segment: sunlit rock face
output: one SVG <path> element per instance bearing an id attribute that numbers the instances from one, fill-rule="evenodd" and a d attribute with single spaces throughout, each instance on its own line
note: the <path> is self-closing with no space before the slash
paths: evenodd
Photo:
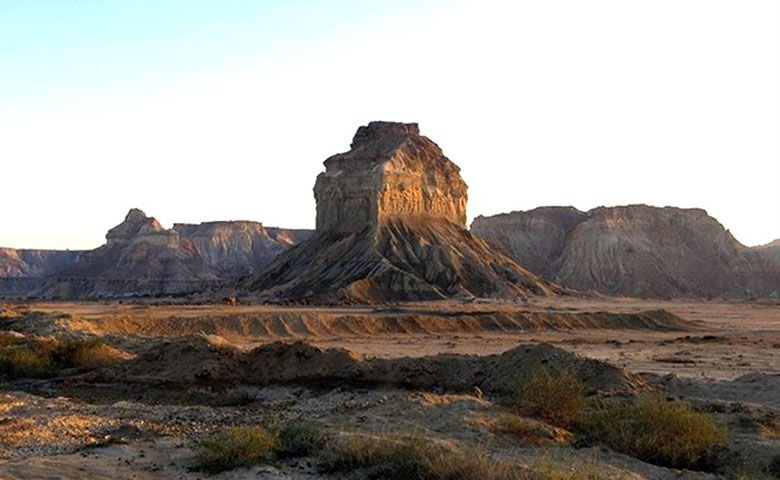
<path id="1" fill-rule="evenodd" d="M 404 217 L 408 218 L 425 217 L 447 220 L 464 229 L 466 225 L 467 186 L 460 176 L 459 168 L 447 158 L 433 141 L 420 134 L 416 123 L 372 122 L 359 128 L 353 139 L 350 151 L 332 156 L 325 161 L 326 171 L 318 176 L 314 189 L 317 206 L 316 229 L 320 231 L 355 232 L 393 218 Z"/>
<path id="2" fill-rule="evenodd" d="M 349 152 L 335 155 L 325 161 L 326 171 L 318 176 L 314 189 L 317 205 L 317 230 L 311 238 L 280 255 L 260 274 L 241 280 L 238 294 L 250 295 L 256 300 L 271 302 L 334 303 L 359 303 L 368 304 L 399 301 L 482 298 L 521 299 L 533 295 L 556 295 L 562 292 L 560 288 L 539 279 L 508 256 L 465 230 L 467 187 L 458 169 L 430 139 L 420 135 L 417 124 L 373 122 L 358 129 Z"/>

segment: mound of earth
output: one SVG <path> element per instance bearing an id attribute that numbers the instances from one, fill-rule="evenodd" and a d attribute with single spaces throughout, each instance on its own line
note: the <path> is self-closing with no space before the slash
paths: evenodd
<path id="1" fill-rule="evenodd" d="M 263 273 L 240 284 L 240 291 L 265 301 L 357 302 L 370 303 L 390 301 L 480 297 L 515 298 L 531 295 L 553 295 L 562 289 L 541 280 L 509 257 L 465 231 L 466 184 L 460 177 L 458 167 L 447 159 L 436 144 L 420 134 L 416 124 L 373 122 L 357 131 L 350 152 L 336 155 L 325 161 L 326 171 L 318 176 L 314 191 L 317 202 L 317 230 L 313 237 L 278 257 Z"/>
<path id="2" fill-rule="evenodd" d="M 678 297 L 738 297 L 780 295 L 780 256 L 775 256 L 773 248 L 751 249 L 741 244 L 716 220 L 701 209 L 659 208 L 642 205 L 620 207 L 600 207 L 587 212 L 581 212 L 571 207 L 549 207 L 488 217 L 479 217 L 472 223 L 472 232 L 503 248 L 517 260 L 548 280 L 578 290 L 630 296 L 667 298 Z"/>
<path id="3" fill-rule="evenodd" d="M 77 381 L 130 383 L 156 385 L 203 385 L 216 386 L 293 384 L 334 386 L 338 385 L 395 386 L 413 389 L 459 391 L 470 391 L 476 386 L 485 392 L 501 395 L 509 393 L 516 382 L 528 377 L 540 367 L 571 370 L 590 390 L 605 392 L 630 392 L 644 387 L 641 379 L 605 362 L 585 358 L 549 345 L 521 345 L 499 355 L 471 356 L 448 354 L 416 358 L 405 357 L 393 359 L 367 358 L 344 349 L 323 349 L 301 342 L 290 343 L 276 342 L 245 352 L 200 338 L 165 343 L 132 360 L 80 376 Z"/>

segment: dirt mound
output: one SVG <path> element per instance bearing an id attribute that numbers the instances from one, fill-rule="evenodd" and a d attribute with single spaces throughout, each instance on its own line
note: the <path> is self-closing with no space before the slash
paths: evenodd
<path id="1" fill-rule="evenodd" d="M 470 356 L 445 354 L 427 357 L 390 359 L 366 358 L 343 349 L 321 349 L 302 342 L 289 343 L 277 342 L 243 353 L 229 347 L 214 345 L 205 338 L 165 342 L 133 360 L 81 376 L 78 381 L 139 383 L 158 386 L 164 385 L 219 386 L 292 384 L 333 386 L 337 385 L 396 386 L 414 389 L 468 391 L 477 386 L 486 393 L 507 394 L 516 381 L 526 378 L 542 365 L 550 369 L 569 369 L 593 391 L 634 391 L 642 386 L 641 380 L 621 369 L 600 361 L 585 358 L 549 345 L 522 345 L 498 355 Z"/>
<path id="2" fill-rule="evenodd" d="M 19 328 L 51 335 L 56 328 L 98 335 L 125 334 L 158 337 L 176 337 L 198 335 L 215 335 L 231 339 L 309 339 L 343 337 L 372 337 L 388 335 L 508 333 L 548 329 L 562 330 L 579 329 L 637 329 L 655 331 L 686 331 L 696 329 L 692 323 L 663 309 L 637 312 L 578 312 L 513 308 L 457 311 L 404 308 L 368 311 L 334 311 L 327 309 L 311 310 L 286 307 L 253 312 L 178 312 L 174 314 L 136 313 L 132 315 L 103 315 L 87 318 L 65 314 L 40 314 L 30 315 L 16 322 Z"/>

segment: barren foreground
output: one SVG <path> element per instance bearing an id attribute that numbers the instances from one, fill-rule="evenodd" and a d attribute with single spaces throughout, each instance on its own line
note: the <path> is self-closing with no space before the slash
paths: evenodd
<path id="1" fill-rule="evenodd" d="M 350 456 L 349 468 L 336 461 L 355 440 L 406 443 L 410 437 L 463 456 L 519 469 L 516 477 L 482 472 L 482 478 L 778 478 L 780 463 L 780 304 L 693 302 L 655 302 L 624 299 L 542 300 L 522 305 L 479 303 L 431 303 L 376 307 L 295 307 L 97 303 L 0 304 L 0 373 L 0 478 L 395 478 L 377 466 Z M 728 440 L 708 457 L 686 462 L 623 448 L 591 433 L 580 420 L 566 420 L 525 408 L 516 401 L 518 385 L 535 381 L 538 371 L 569 372 L 586 396 L 588 405 L 642 399 L 680 400 L 727 431 Z M 248 467 L 203 471 L 203 439 L 232 426 L 261 426 L 270 432 L 302 420 L 315 422 L 327 445 L 289 455 L 273 455 Z M 66 358 L 57 344 L 66 341 L 87 343 L 90 347 Z M 463 473 L 433 476 L 409 469 L 409 478 L 472 478 Z M 52 352 L 44 363 L 37 363 L 29 352 Z"/>

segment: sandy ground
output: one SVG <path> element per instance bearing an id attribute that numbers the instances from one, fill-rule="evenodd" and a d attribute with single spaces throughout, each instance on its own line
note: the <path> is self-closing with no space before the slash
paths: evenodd
<path id="1" fill-rule="evenodd" d="M 209 319 L 206 324 L 172 333 L 189 336 L 200 332 L 219 335 L 246 349 L 277 339 L 304 339 L 322 347 L 342 347 L 365 355 L 383 357 L 423 356 L 445 353 L 480 355 L 500 353 L 521 343 L 550 343 L 591 358 L 607 361 L 634 371 L 718 379 L 733 379 L 752 372 L 780 373 L 780 305 L 742 302 L 654 301 L 631 299 L 572 299 L 542 299 L 527 305 L 422 303 L 391 307 L 282 307 L 257 305 L 235 306 L 211 305 L 138 305 L 115 303 L 38 303 L 28 306 L 33 310 L 67 313 L 85 320 L 105 324 L 136 323 L 128 327 L 128 333 L 143 334 L 148 325 L 167 320 L 182 326 L 192 319 Z M 632 313 L 660 309 L 667 310 L 693 323 L 688 331 L 664 331 L 628 328 L 528 328 L 498 332 L 484 328 L 468 331 L 420 333 L 416 332 L 382 332 L 378 334 L 349 333 L 344 331 L 300 334 L 284 329 L 271 337 L 265 334 L 238 334 L 234 331 L 208 330 L 213 324 L 230 325 L 246 319 L 269 319 L 299 314 L 311 317 L 329 317 L 350 316 L 358 318 L 394 315 L 472 316 L 478 313 L 523 311 L 544 313 L 555 312 L 577 313 L 590 312 Z"/>
<path id="2" fill-rule="evenodd" d="M 344 348 L 368 357 L 393 359 L 441 354 L 482 355 L 502 353 L 521 344 L 547 343 L 589 358 L 606 361 L 636 374 L 646 374 L 673 394 L 717 415 L 733 431 L 735 448 L 759 464 L 780 450 L 780 304 L 573 298 L 537 301 L 523 305 L 431 303 L 370 307 L 303 307 L 135 304 L 113 302 L 8 304 L 10 309 L 44 312 L 29 317 L 29 323 L 12 326 L 26 335 L 97 335 L 138 356 L 156 342 L 195 337 L 235 346 L 244 351 L 277 340 L 303 340 L 322 348 Z M 0 382 L 0 478 L 103 479 L 213 478 L 326 479 L 306 460 L 237 470 L 210 477 L 192 470 L 194 440 L 223 426 L 263 423 L 278 416 L 313 418 L 340 432 L 384 433 L 398 431 L 412 431 L 465 448 L 478 444 L 500 458 L 525 459 L 530 465 L 543 456 L 567 467 L 596 463 L 606 478 L 647 479 L 706 479 L 714 475 L 661 468 L 616 453 L 551 445 L 521 445 L 489 428 L 506 407 L 478 395 L 437 391 L 412 391 L 396 388 L 315 388 L 284 386 L 238 386 L 226 391 L 188 392 L 189 397 L 201 400 L 147 400 L 130 389 L 125 397 L 108 401 L 58 389 L 57 383 Z M 640 313 L 662 309 L 674 315 L 644 317 Z"/>

